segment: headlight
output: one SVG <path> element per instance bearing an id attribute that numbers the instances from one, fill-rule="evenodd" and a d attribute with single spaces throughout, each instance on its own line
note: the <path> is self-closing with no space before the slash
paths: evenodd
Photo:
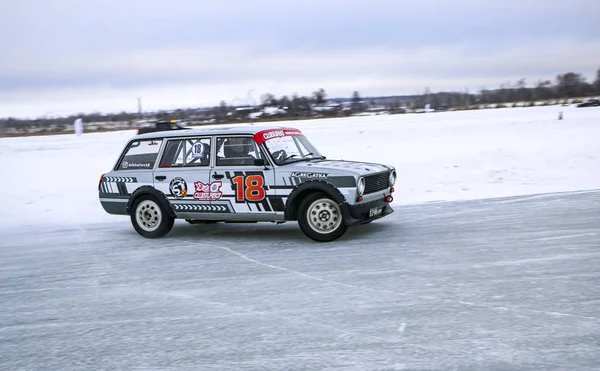
<path id="1" fill-rule="evenodd" d="M 389 178 L 389 186 L 392 187 L 393 187 L 396 181 L 396 171 L 394 170 L 391 171 Z"/>
<path id="2" fill-rule="evenodd" d="M 357 192 L 360 197 L 364 192 L 365 190 L 365 179 L 361 177 L 358 182 L 357 187 Z"/>

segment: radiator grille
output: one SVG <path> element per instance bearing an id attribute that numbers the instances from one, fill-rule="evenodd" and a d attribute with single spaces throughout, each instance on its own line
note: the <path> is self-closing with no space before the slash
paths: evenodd
<path id="1" fill-rule="evenodd" d="M 368 194 L 373 193 L 389 188 L 389 181 L 390 171 L 386 171 L 381 173 L 370 175 L 364 177 L 365 181 L 365 188 L 364 195 Z"/>

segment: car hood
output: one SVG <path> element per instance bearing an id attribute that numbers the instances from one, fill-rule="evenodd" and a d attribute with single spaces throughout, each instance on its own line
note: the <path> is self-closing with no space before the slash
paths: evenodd
<path id="1" fill-rule="evenodd" d="M 391 166 L 382 164 L 363 162 L 339 160 L 312 160 L 314 161 L 292 163 L 283 167 L 295 172 L 309 172 L 313 173 L 324 172 L 331 172 L 338 173 L 340 172 L 351 173 L 355 176 L 362 176 L 395 169 Z"/>

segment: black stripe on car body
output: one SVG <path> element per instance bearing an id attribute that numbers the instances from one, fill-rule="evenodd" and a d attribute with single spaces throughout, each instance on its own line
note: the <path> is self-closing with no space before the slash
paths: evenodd
<path id="1" fill-rule="evenodd" d="M 356 187 L 356 179 L 352 176 L 332 176 L 327 179 L 326 182 L 329 183 L 334 186 L 339 187 Z"/>
<path id="2" fill-rule="evenodd" d="M 273 211 L 277 211 L 276 212 L 285 210 L 285 205 L 283 201 L 283 196 L 268 196 L 269 201 L 272 206 Z"/>
<path id="3" fill-rule="evenodd" d="M 129 194 L 126 187 L 125 183 L 117 183 L 118 193 L 123 196 L 125 196 Z"/>

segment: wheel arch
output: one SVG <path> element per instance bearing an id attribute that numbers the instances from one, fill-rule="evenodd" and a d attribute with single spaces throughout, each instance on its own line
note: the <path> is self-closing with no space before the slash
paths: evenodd
<path id="1" fill-rule="evenodd" d="M 133 206 L 139 197 L 145 195 L 149 195 L 156 199 L 157 202 L 165 209 L 169 216 L 173 218 L 177 217 L 170 203 L 165 194 L 161 192 L 155 188 L 151 186 L 142 186 L 135 190 L 132 194 L 127 203 L 126 210 L 127 214 L 131 216 Z"/>
<path id="2" fill-rule="evenodd" d="M 286 220 L 297 220 L 297 210 L 302 200 L 307 196 L 316 192 L 323 192 L 332 198 L 336 203 L 341 204 L 347 201 L 346 199 L 340 191 L 336 187 L 331 184 L 321 180 L 312 180 L 303 183 L 296 187 L 290 194 L 286 202 L 284 215 Z"/>

